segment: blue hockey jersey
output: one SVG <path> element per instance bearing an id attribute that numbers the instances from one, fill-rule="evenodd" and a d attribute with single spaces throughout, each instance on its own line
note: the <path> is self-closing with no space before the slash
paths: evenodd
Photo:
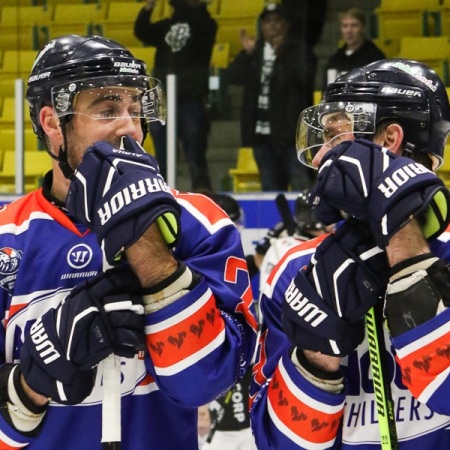
<path id="1" fill-rule="evenodd" d="M 197 407 L 211 401 L 227 390 L 247 371 L 253 355 L 256 338 L 257 323 L 253 311 L 253 299 L 239 232 L 225 213 L 208 198 L 198 194 L 185 194 L 174 191 L 182 210 L 181 217 L 182 236 L 173 254 L 202 276 L 202 281 L 184 297 L 157 312 L 146 315 L 147 350 L 133 359 L 121 359 L 122 427 L 122 450 L 150 450 L 197 449 Z M 75 285 L 102 271 L 102 254 L 94 234 L 70 219 L 63 211 L 46 200 L 41 189 L 2 207 L 0 215 L 0 306 L 3 325 L 0 329 L 0 362 L 19 362 L 20 349 L 27 331 L 36 319 L 63 299 Z M 40 434 L 35 438 L 19 433 L 0 415 L 0 449 L 26 448 L 40 450 L 100 450 L 102 386 L 100 369 L 92 394 L 79 406 L 64 406 L 51 403 L 45 416 Z"/>
<path id="2" fill-rule="evenodd" d="M 308 264 L 317 246 L 324 237 L 300 244 L 286 252 L 269 277 L 263 291 L 260 305 L 263 319 L 251 391 L 251 419 L 258 450 L 300 450 L 345 449 L 372 450 L 380 448 L 380 440 L 375 397 L 370 366 L 367 338 L 352 354 L 342 360 L 342 368 L 345 375 L 345 390 L 339 394 L 328 393 L 311 384 L 296 368 L 289 357 L 291 345 L 283 331 L 281 320 L 281 308 L 284 295 L 292 279 L 303 266 Z M 394 410 L 400 450 L 430 449 L 437 450 L 448 450 L 450 446 L 450 309 L 446 309 L 428 322 L 409 331 L 392 340 L 386 330 L 384 338 L 388 352 L 389 377 L 394 403 Z M 450 263 L 450 228 L 432 244 L 433 252 Z"/>

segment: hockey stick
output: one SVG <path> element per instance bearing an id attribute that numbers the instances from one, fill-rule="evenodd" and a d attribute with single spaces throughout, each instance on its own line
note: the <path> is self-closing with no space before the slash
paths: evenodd
<path id="1" fill-rule="evenodd" d="M 289 207 L 288 201 L 283 193 L 277 195 L 275 201 L 282 220 L 286 228 L 287 232 L 289 236 L 293 236 L 295 232 L 296 224 L 293 218 L 292 213 Z"/>
<path id="2" fill-rule="evenodd" d="M 103 394 L 102 405 L 102 436 L 101 441 L 103 450 L 121 450 L 121 394 L 120 390 L 121 378 L 121 369 L 120 358 L 112 353 L 99 364 L 102 371 Z M 103 272 L 111 267 L 106 260 L 104 252 L 103 253 Z"/>
<path id="3" fill-rule="evenodd" d="M 372 307 L 365 316 L 365 321 L 369 347 L 369 352 L 377 411 L 381 444 L 383 450 L 398 450 L 398 443 L 395 419 L 394 414 L 394 407 L 390 384 L 387 375 L 385 360 L 386 352 L 382 321 L 376 317 L 375 307 Z"/>

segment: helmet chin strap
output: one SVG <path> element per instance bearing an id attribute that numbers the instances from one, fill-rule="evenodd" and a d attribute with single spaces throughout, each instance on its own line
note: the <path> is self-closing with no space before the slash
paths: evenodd
<path id="1" fill-rule="evenodd" d="M 61 145 L 59 149 L 59 154 L 58 159 L 57 157 L 59 167 L 65 178 L 69 179 L 69 180 L 73 179 L 75 171 L 71 168 L 67 160 L 67 153 Z"/>
<path id="2" fill-rule="evenodd" d="M 44 145 L 45 149 L 52 159 L 58 162 L 59 167 L 62 172 L 64 177 L 71 180 L 73 177 L 75 172 L 70 166 L 68 162 L 67 155 L 67 145 L 66 132 L 65 127 L 67 123 L 71 116 L 67 116 L 63 121 L 61 118 L 60 122 L 61 130 L 64 142 L 59 148 L 57 156 L 49 149 L 48 145 Z M 46 143 L 45 139 L 42 139 L 42 142 Z"/>

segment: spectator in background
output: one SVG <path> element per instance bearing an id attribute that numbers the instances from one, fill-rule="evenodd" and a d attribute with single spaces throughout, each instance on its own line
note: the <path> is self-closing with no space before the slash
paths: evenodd
<path id="1" fill-rule="evenodd" d="M 294 38 L 302 40 L 312 49 L 317 45 L 321 37 L 323 28 L 325 22 L 327 6 L 327 0 L 282 0 L 281 2 L 290 20 L 291 26 L 288 33 Z"/>
<path id="2" fill-rule="evenodd" d="M 209 66 L 217 29 L 217 22 L 211 18 L 203 0 L 169 0 L 174 12 L 171 17 L 152 23 L 150 19 L 156 2 L 161 0 L 146 0 L 146 4 L 140 12 L 135 22 L 134 35 L 145 44 L 156 47 L 154 70 L 154 76 L 164 83 L 168 74 L 175 74 L 177 78 L 177 114 L 178 136 L 181 142 L 188 166 L 191 180 L 191 189 L 196 192 L 212 188 L 206 155 L 208 142 L 209 120 L 207 109 Z M 165 126 L 158 123 L 151 126 L 150 131 L 155 145 L 156 155 L 163 176 L 167 177 L 167 151 Z"/>
<path id="3" fill-rule="evenodd" d="M 243 29 L 240 34 L 243 49 L 230 64 L 227 71 L 229 84 L 244 85 L 243 102 L 241 112 L 241 137 L 243 146 L 253 147 L 254 157 L 260 172 L 263 191 L 294 190 L 302 190 L 309 187 L 312 182 L 313 172 L 303 168 L 297 159 L 294 138 L 298 116 L 303 107 L 312 104 L 316 66 L 316 59 L 311 49 L 303 41 L 287 36 L 290 24 L 284 8 L 281 4 L 267 4 L 259 16 L 262 36 L 258 39 L 247 35 Z"/>
<path id="4" fill-rule="evenodd" d="M 339 14 L 341 37 L 345 44 L 337 50 L 330 58 L 326 67 L 326 84 L 333 82 L 338 77 L 351 70 L 381 59 L 385 59 L 385 55 L 366 35 L 366 17 L 364 12 L 357 8 L 352 7 Z"/>

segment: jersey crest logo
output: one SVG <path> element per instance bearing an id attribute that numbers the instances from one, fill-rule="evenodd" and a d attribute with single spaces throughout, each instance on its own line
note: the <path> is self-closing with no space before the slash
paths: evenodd
<path id="1" fill-rule="evenodd" d="M 0 249 L 0 286 L 10 292 L 14 287 L 17 275 L 22 256 L 22 252 L 18 250 L 8 247 L 4 247 Z"/>

